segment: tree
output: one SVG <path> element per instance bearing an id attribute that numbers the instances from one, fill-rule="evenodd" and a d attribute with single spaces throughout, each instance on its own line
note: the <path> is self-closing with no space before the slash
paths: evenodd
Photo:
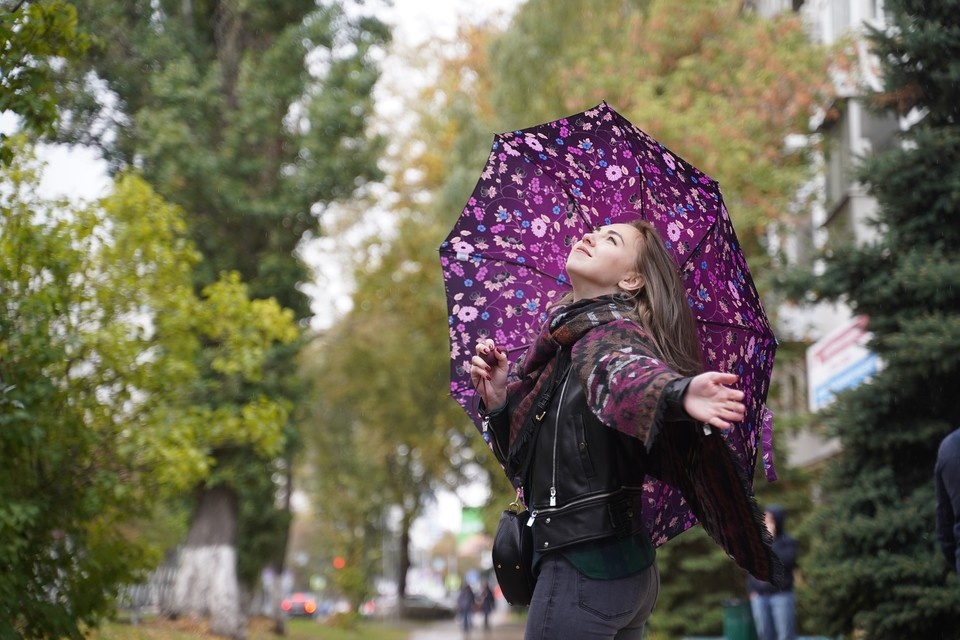
<path id="1" fill-rule="evenodd" d="M 823 633 L 859 633 L 873 640 L 913 637 L 953 637 L 960 626 L 960 590 L 935 546 L 932 472 L 939 440 L 960 422 L 960 406 L 955 389 L 960 378 L 960 297 L 955 286 L 958 270 L 960 192 L 957 171 L 960 154 L 960 72 L 952 62 L 960 56 L 960 3 L 892 0 L 884 4 L 892 23 L 888 31 L 870 31 L 870 41 L 882 67 L 884 89 L 870 96 L 877 107 L 918 115 L 920 121 L 902 134 L 901 145 L 865 159 L 857 175 L 880 205 L 875 222 L 879 238 L 857 247 L 844 238 L 835 238 L 824 257 L 825 270 L 810 289 L 816 299 L 845 301 L 854 313 L 869 316 L 870 347 L 884 362 L 883 369 L 859 387 L 841 394 L 824 415 L 829 430 L 841 440 L 844 451 L 829 463 L 824 479 L 825 504 L 815 512 L 816 539 L 807 567 L 811 612 Z"/>
<path id="2" fill-rule="evenodd" d="M 36 136 L 52 133 L 58 118 L 55 76 L 50 63 L 58 59 L 75 59 L 84 53 L 88 45 L 87 37 L 78 32 L 76 10 L 70 3 L 59 0 L 39 2 L 7 2 L 0 6 L 0 113 L 8 112 L 18 116 L 22 128 Z M 0 133 L 0 164 L 9 164 L 14 158 L 8 134 Z"/>
<path id="3" fill-rule="evenodd" d="M 317 509 L 338 520 L 341 526 L 351 523 L 350 514 L 357 514 L 351 529 L 360 532 L 367 526 L 384 528 L 381 522 L 387 508 L 396 513 L 399 547 L 397 583 L 400 595 L 406 592 L 406 575 L 410 565 L 410 528 L 436 489 L 455 487 L 486 455 L 485 445 L 470 437 L 474 428 L 460 408 L 448 398 L 449 369 L 444 328 L 445 305 L 439 271 L 427 267 L 439 244 L 438 229 L 425 219 L 400 220 L 402 229 L 395 238 L 381 245 L 376 242 L 357 262 L 355 308 L 325 336 L 322 354 L 323 366 L 319 375 L 317 420 L 324 426 L 315 434 L 318 459 L 317 473 L 326 490 L 319 493 Z M 378 495 L 353 508 L 341 504 L 342 499 L 351 504 L 358 493 Z M 330 478 L 341 483 L 340 496 L 330 496 Z M 358 556 L 352 566 L 361 567 Z"/>
<path id="4" fill-rule="evenodd" d="M 187 211 L 191 235 L 206 260 L 196 277 L 201 285 L 214 281 L 222 270 L 237 270 L 256 297 L 274 297 L 300 319 L 309 316 L 308 302 L 296 286 L 306 278 L 304 266 L 293 253 L 307 231 L 316 229 L 316 210 L 329 202 L 350 196 L 360 183 L 380 176 L 375 164 L 382 143 L 365 132 L 377 73 L 370 56 L 388 39 L 386 27 L 373 18 L 348 18 L 339 3 L 305 0 L 237 2 L 222 0 L 114 3 L 108 0 L 76 0 L 82 26 L 97 40 L 82 64 L 68 68 L 63 82 L 76 89 L 78 97 L 63 106 L 69 115 L 60 127 L 62 140 L 97 146 L 114 168 L 137 166 L 160 194 Z"/>
<path id="5" fill-rule="evenodd" d="M 0 446 L 4 460 L 0 486 L 0 635 L 33 638 L 82 637 L 80 628 L 94 625 L 113 608 L 116 591 L 153 565 L 160 555 L 148 539 L 134 534 L 140 521 L 149 519 L 160 502 L 209 478 L 209 450 L 223 442 L 244 442 L 265 454 L 277 452 L 287 408 L 262 398 L 244 405 L 209 407 L 191 401 L 198 390 L 202 365 L 218 371 L 224 379 L 254 379 L 270 344 L 295 337 L 292 318 L 271 301 L 250 301 L 235 275 L 208 287 L 201 297 L 194 296 L 191 275 L 199 255 L 185 237 L 181 212 L 156 196 L 143 181 L 133 175 L 121 177 L 104 202 L 79 208 L 62 202 L 46 202 L 37 195 L 38 173 L 27 151 L 16 148 L 12 164 L 3 173 L 5 188 L 0 199 L 0 367 Z M 215 360 L 204 364 L 199 353 L 215 353 Z M 217 345 L 215 352 L 200 349 L 204 343 Z"/>
<path id="6" fill-rule="evenodd" d="M 114 168 L 140 167 L 144 178 L 164 197 L 184 209 L 191 238 L 204 257 L 193 276 L 198 292 L 218 279 L 221 272 L 236 270 L 254 298 L 274 299 L 302 322 L 309 317 L 309 302 L 299 287 L 309 276 L 296 251 L 308 231 L 317 231 L 316 215 L 328 202 L 349 196 L 360 185 L 379 176 L 376 164 L 381 142 L 366 133 L 377 72 L 372 55 L 389 38 L 385 26 L 372 17 L 350 17 L 337 2 L 302 0 L 236 2 L 232 0 L 165 0 L 116 3 L 108 0 L 77 0 L 83 26 L 96 41 L 82 63 L 66 66 L 61 82 L 77 97 L 62 106 L 68 115 L 60 129 L 61 140 L 97 146 Z M 198 487 L 196 511 L 184 558 L 200 558 L 193 550 L 238 543 L 245 587 L 254 587 L 264 563 L 282 569 L 289 519 L 290 473 L 298 426 L 291 417 L 281 450 L 270 456 L 232 445 L 215 448 L 217 488 Z M 296 375 L 296 360 L 302 341 L 270 350 L 261 378 L 240 385 L 219 387 L 220 377 L 212 374 L 206 390 L 212 403 L 244 403 L 261 396 L 292 407 L 302 403 L 308 391 Z M 227 601 L 239 590 L 226 579 L 221 583 Z M 202 567 L 183 568 L 187 575 L 200 575 Z M 221 518 L 205 513 L 206 509 L 231 515 Z"/>
<path id="7" fill-rule="evenodd" d="M 0 322 L 0 442 L 4 463 L 0 481 L 0 540 L 0 636 L 29 638 L 80 637 L 79 625 L 92 623 L 109 608 L 111 596 L 121 582 L 129 579 L 142 561 L 144 549 L 125 543 L 121 527 L 126 506 L 138 513 L 137 490 L 123 488 L 122 475 L 133 470 L 116 458 L 117 449 L 130 446 L 119 440 L 123 388 L 132 382 L 128 364 L 115 371 L 111 355 L 132 355 L 132 341 L 109 335 L 106 323 L 116 319 L 115 309 L 104 309 L 99 318 L 82 317 L 80 310 L 96 306 L 96 268 L 87 257 L 96 243 L 97 214 L 90 211 L 74 211 L 68 218 L 30 195 L 38 182 L 36 172 L 14 152 L 11 164 L 3 173 L 5 187 L 0 205 L 0 293 L 4 301 Z M 109 391 L 106 402 L 96 396 Z"/>
<path id="8" fill-rule="evenodd" d="M 383 550 L 388 532 L 385 520 L 391 503 L 384 490 L 392 481 L 379 459 L 367 453 L 373 439 L 384 437 L 367 427 L 363 415 L 364 407 L 354 403 L 351 391 L 358 386 L 356 380 L 365 380 L 375 374 L 368 369 L 369 362 L 358 363 L 352 359 L 353 348 L 339 348 L 354 332 L 354 327 L 343 324 L 318 337 L 305 351 L 303 374 L 316 381 L 318 391 L 310 404 L 310 420 L 313 427 L 308 434 L 305 464 L 301 466 L 302 484 L 311 496 L 310 521 L 313 525 L 312 540 L 304 544 L 311 558 L 311 568 L 328 578 L 333 591 L 348 598 L 354 611 L 372 593 L 374 577 L 385 573 Z M 345 566 L 339 569 L 333 566 L 333 559 L 338 556 L 345 559 Z"/>

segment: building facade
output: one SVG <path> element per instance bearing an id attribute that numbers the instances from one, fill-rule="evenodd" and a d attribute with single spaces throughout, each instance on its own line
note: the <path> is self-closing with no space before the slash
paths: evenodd
<path id="1" fill-rule="evenodd" d="M 881 230 L 872 224 L 878 205 L 855 176 L 858 160 L 897 144 L 896 133 L 909 124 L 892 115 L 871 110 L 866 95 L 881 86 L 877 62 L 870 53 L 865 36 L 870 28 L 882 29 L 886 23 L 882 0 L 756 0 L 746 3 L 759 14 L 769 18 L 789 10 L 800 15 L 813 42 L 839 49 L 838 58 L 833 70 L 834 99 L 811 117 L 811 133 L 797 144 L 805 144 L 814 156 L 815 174 L 798 198 L 806 212 L 795 228 L 778 230 L 770 246 L 776 246 L 787 264 L 818 270 L 817 257 L 832 246 L 871 242 Z M 862 382 L 882 364 L 866 350 L 865 318 L 856 318 L 844 304 L 799 305 L 783 302 L 777 309 L 777 334 L 787 358 L 778 357 L 771 403 L 787 414 L 813 412 L 827 405 L 835 392 Z M 803 430 L 787 437 L 787 464 L 794 466 L 813 466 L 839 451 L 839 443 L 822 438 L 815 416 Z"/>

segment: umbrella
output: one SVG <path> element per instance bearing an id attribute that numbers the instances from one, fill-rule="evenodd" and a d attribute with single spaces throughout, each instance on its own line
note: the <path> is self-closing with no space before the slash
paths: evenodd
<path id="1" fill-rule="evenodd" d="M 564 265 L 572 243 L 593 227 L 643 218 L 655 226 L 677 262 L 698 327 L 705 369 L 739 374 L 747 411 L 744 421 L 722 435 L 748 483 L 752 483 L 759 439 L 764 441 L 764 461 L 769 480 L 775 477 L 769 456 L 772 415 L 765 406 L 776 343 L 716 182 L 628 121 L 604 102 L 596 107 L 559 120 L 495 136 L 489 156 L 477 184 L 440 251 L 449 315 L 451 374 L 450 392 L 479 427 L 478 401 L 469 378 L 469 364 L 477 339 L 491 337 L 514 358 L 523 352 L 546 317 L 548 306 L 570 288 Z M 677 489 L 648 478 L 644 501 L 648 529 L 655 544 L 661 544 L 697 522 Z"/>

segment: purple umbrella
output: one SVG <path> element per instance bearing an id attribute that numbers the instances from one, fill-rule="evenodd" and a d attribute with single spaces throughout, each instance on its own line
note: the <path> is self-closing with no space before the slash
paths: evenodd
<path id="1" fill-rule="evenodd" d="M 596 226 L 643 218 L 655 226 L 678 264 L 697 321 L 705 369 L 739 374 L 747 408 L 745 420 L 723 436 L 748 483 L 752 482 L 758 447 L 758 439 L 762 439 L 768 479 L 775 478 L 769 455 L 772 415 L 765 407 L 776 343 L 721 196 L 717 182 L 676 155 L 603 103 L 597 107 L 553 122 L 495 136 L 490 154 L 474 191 L 440 250 L 448 304 L 451 353 L 451 393 L 479 427 L 478 402 L 469 377 L 469 363 L 477 339 L 491 337 L 510 352 L 512 362 L 524 350 L 547 315 L 547 308 L 570 288 L 564 267 L 571 243 Z M 661 544 L 698 522 L 677 489 L 648 477 L 644 501 L 647 529 L 655 544 Z"/>

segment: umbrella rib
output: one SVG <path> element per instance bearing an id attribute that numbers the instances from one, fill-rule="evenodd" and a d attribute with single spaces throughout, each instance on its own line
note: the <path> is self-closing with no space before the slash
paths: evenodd
<path id="1" fill-rule="evenodd" d="M 719 322 L 707 320 L 702 320 L 698 318 L 696 320 L 699 325 L 705 326 L 743 330 L 763 338 L 776 339 L 769 325 L 763 330 L 758 329 L 757 327 L 727 322 Z"/>
<path id="2" fill-rule="evenodd" d="M 562 280 L 565 285 L 570 286 L 565 274 L 560 276 L 548 273 L 535 266 L 506 257 L 498 257 L 482 253 L 475 252 L 470 254 L 470 259 L 462 260 L 457 252 L 451 249 L 445 249 L 441 248 L 440 253 L 446 253 L 453 256 L 455 260 L 466 262 L 471 262 L 475 258 L 479 258 L 483 260 L 500 262 L 525 268 L 532 272 L 540 275 L 546 278 L 556 281 Z"/>

